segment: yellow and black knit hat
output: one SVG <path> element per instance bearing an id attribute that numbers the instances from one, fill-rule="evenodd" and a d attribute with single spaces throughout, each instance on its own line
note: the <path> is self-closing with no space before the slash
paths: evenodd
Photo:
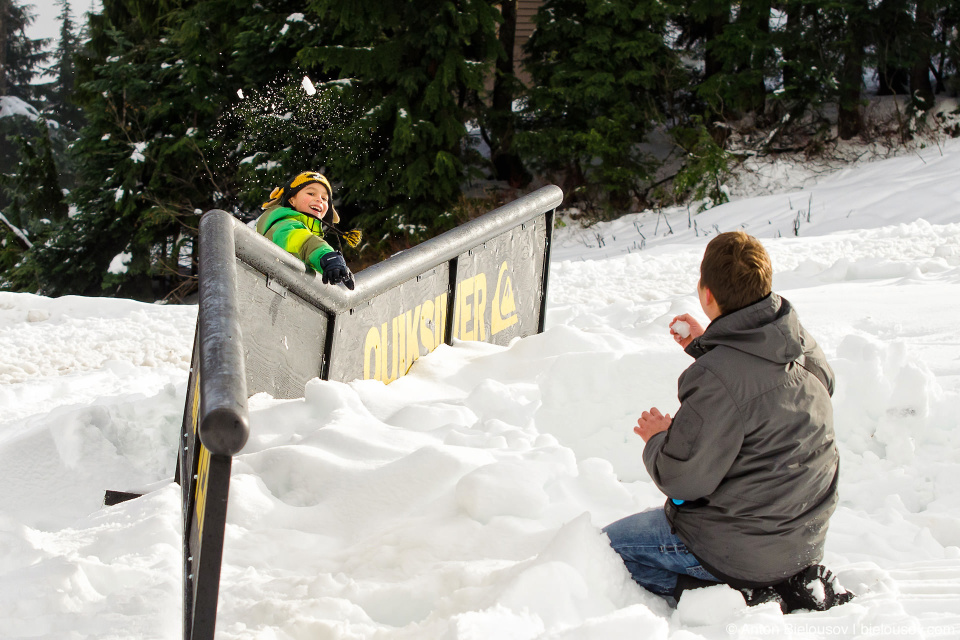
<path id="1" fill-rule="evenodd" d="M 331 184 L 323 174 L 313 171 L 306 171 L 298 174 L 288 181 L 284 186 L 274 188 L 270 195 L 270 200 L 262 205 L 262 210 L 275 206 L 290 206 L 290 200 L 302 189 L 309 184 L 316 183 L 323 185 L 327 190 L 329 197 L 329 210 L 334 224 L 340 221 L 339 215 L 333 205 L 333 196 Z"/>

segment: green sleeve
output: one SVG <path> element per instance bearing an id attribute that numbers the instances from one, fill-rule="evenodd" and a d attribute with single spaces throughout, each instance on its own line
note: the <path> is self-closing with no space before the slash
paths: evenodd
<path id="1" fill-rule="evenodd" d="M 334 250 L 322 237 L 317 236 L 296 219 L 286 218 L 278 221 L 271 226 L 267 232 L 267 237 L 280 247 L 288 252 L 298 256 L 301 260 L 316 271 L 321 273 L 320 258 Z"/>

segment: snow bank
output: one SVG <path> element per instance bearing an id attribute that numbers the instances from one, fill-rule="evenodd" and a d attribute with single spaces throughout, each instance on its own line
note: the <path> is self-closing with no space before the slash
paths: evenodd
<path id="1" fill-rule="evenodd" d="M 612 239 L 607 252 L 575 246 L 578 231 L 558 230 L 559 259 L 552 264 L 547 331 L 502 347 L 471 342 L 439 347 L 389 387 L 374 381 L 308 382 L 300 400 L 251 397 L 251 438 L 233 466 L 217 638 L 325 638 L 550 639 L 960 636 L 960 498 L 957 493 L 960 401 L 960 222 L 955 211 L 960 189 L 943 171 L 960 159 L 960 148 L 949 146 L 942 164 L 926 159 L 938 182 L 901 160 L 878 164 L 816 188 L 815 200 L 834 213 L 871 189 L 914 202 L 895 219 L 892 205 L 875 225 L 864 215 L 823 219 L 798 237 L 762 236 L 775 262 L 775 288 L 793 303 L 837 371 L 836 428 L 842 459 L 841 502 L 828 534 L 826 561 L 858 599 L 835 610 L 782 616 L 774 605 L 746 609 L 725 586 L 685 595 L 676 609 L 634 585 L 600 529 L 602 525 L 665 500 L 641 467 L 642 441 L 631 432 L 639 413 L 653 405 L 668 413 L 676 410 L 676 377 L 690 362 L 669 336 L 668 322 L 682 312 L 706 322 L 693 293 L 706 236 L 674 226 L 674 236 L 652 235 L 644 251 L 620 251 L 622 220 L 593 230 Z M 180 552 L 178 488 L 171 484 L 196 310 L 115 300 L 0 294 L 0 477 L 0 618 L 5 632 L 16 637 L 177 638 L 180 634 Z M 770 209 L 771 201 L 751 198 L 699 218 L 732 229 Z M 104 489 L 152 489 L 146 497 L 109 508 L 97 508 Z"/>
<path id="2" fill-rule="evenodd" d="M 662 211 L 632 214 L 611 222 L 582 229 L 574 224 L 557 231 L 553 260 L 599 259 L 638 252 L 645 257 L 665 243 L 669 244 L 671 253 L 678 244 L 687 243 L 702 246 L 705 238 L 720 232 L 740 228 L 761 239 L 828 236 L 833 233 L 856 230 L 873 230 L 923 220 L 934 225 L 958 223 L 956 178 L 960 173 L 960 139 L 950 139 L 907 156 L 860 165 L 855 168 L 837 171 L 807 186 L 756 197 L 741 198 L 696 215 L 688 207 L 674 207 Z M 787 164 L 783 173 L 803 172 L 805 167 Z M 769 176 L 763 186 L 777 185 L 779 176 Z"/>

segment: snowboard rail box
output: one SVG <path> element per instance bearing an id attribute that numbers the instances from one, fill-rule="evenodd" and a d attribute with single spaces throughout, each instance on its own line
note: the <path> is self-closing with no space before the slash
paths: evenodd
<path id="1" fill-rule="evenodd" d="M 185 640 L 213 640 L 215 628 L 232 457 L 241 451 L 249 435 L 248 396 L 264 391 L 277 398 L 302 398 L 305 383 L 312 378 L 347 382 L 357 379 L 374 379 L 388 383 L 406 374 L 415 361 L 441 344 L 452 344 L 454 340 L 479 340 L 501 345 L 543 331 L 554 215 L 563 198 L 562 190 L 551 184 L 359 272 L 355 277 L 355 290 L 323 284 L 318 274 L 225 211 L 213 210 L 201 217 L 199 236 L 199 312 L 182 426 L 176 477 L 182 492 L 183 554 L 183 631 Z"/>

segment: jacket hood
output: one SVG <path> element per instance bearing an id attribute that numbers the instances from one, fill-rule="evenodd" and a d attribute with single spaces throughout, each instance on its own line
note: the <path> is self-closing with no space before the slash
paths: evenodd
<path id="1" fill-rule="evenodd" d="M 790 303 L 774 292 L 759 301 L 749 306 L 719 317 L 709 324 L 703 335 L 693 341 L 686 350 L 692 357 L 697 358 L 718 346 L 724 346 L 756 356 L 772 362 L 785 364 L 796 360 L 803 352 L 800 320 Z"/>

